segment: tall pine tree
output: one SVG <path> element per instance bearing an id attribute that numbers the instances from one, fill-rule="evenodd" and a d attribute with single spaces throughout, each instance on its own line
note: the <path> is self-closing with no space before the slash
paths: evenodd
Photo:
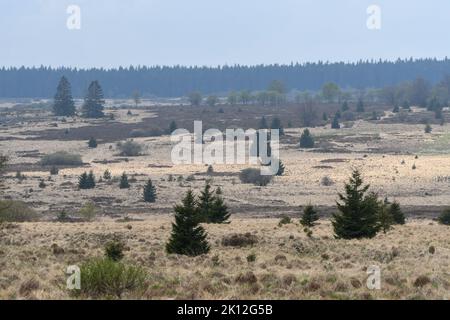
<path id="1" fill-rule="evenodd" d="M 144 201 L 149 203 L 153 203 L 155 202 L 157 197 L 156 194 L 156 189 L 154 185 L 153 184 L 151 179 L 150 178 L 144 188 L 143 194 L 144 198 Z"/>
<path id="2" fill-rule="evenodd" d="M 193 192 L 189 190 L 183 200 L 181 205 L 177 205 L 174 209 L 175 211 L 175 221 L 172 225 L 172 231 L 171 236 L 166 246 L 167 253 L 172 254 L 176 254 L 192 256 L 196 256 L 208 253 L 210 249 L 210 247 L 207 241 L 207 235 L 203 227 L 199 225 L 197 204 Z"/>
<path id="3" fill-rule="evenodd" d="M 54 97 L 53 111 L 56 116 L 71 116 L 75 115 L 75 106 L 74 101 L 72 97 L 71 86 L 69 82 L 64 75 L 60 80 L 59 85 L 58 83 L 57 91 Z"/>
<path id="4" fill-rule="evenodd" d="M 350 239 L 371 238 L 376 235 L 380 228 L 378 217 L 380 204 L 375 193 L 366 194 L 370 185 L 363 186 L 363 181 L 359 170 L 354 170 L 349 182 L 345 186 L 345 195 L 339 193 L 339 197 L 342 203 L 337 202 L 338 210 L 341 212 L 333 214 L 332 223 L 336 238 Z"/>
<path id="5" fill-rule="evenodd" d="M 103 91 L 98 81 L 93 81 L 88 88 L 88 92 L 85 98 L 84 103 L 82 110 L 83 117 L 90 118 L 100 118 L 104 117 L 103 111 L 105 102 L 104 98 Z"/>
<path id="6" fill-rule="evenodd" d="M 212 215 L 213 206 L 214 200 L 214 193 L 211 189 L 211 185 L 208 183 L 206 183 L 203 192 L 202 190 L 199 199 L 198 206 L 198 210 L 200 222 L 209 222 L 209 220 Z"/>
<path id="7" fill-rule="evenodd" d="M 317 212 L 312 205 L 308 205 L 304 208 L 303 213 L 300 222 L 304 227 L 306 227 L 310 228 L 315 226 L 317 224 L 315 223 L 319 218 Z"/>

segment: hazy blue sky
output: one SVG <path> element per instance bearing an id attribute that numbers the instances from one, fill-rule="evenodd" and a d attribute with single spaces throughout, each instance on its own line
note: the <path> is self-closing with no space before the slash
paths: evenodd
<path id="1" fill-rule="evenodd" d="M 112 67 L 122 65 L 198 65 L 283 63 L 325 60 L 334 61 L 352 61 L 369 58 L 395 59 L 399 57 L 445 57 L 450 51 L 450 0 L 444 0 L 209 0 L 0 0 L 0 66 L 39 65 L 91 67 L 95 66 Z M 370 4 L 378 4 L 382 10 L 381 30 L 369 30 L 366 26 L 367 15 L 366 10 Z M 66 26 L 67 15 L 66 10 L 71 3 L 81 7 L 81 30 L 68 30 Z"/>

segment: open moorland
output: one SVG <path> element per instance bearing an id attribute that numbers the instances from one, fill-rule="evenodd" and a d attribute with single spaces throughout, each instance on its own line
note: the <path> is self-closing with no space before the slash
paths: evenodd
<path id="1" fill-rule="evenodd" d="M 157 299 L 246 299 L 430 299 L 449 299 L 450 285 L 450 247 L 448 227 L 437 223 L 436 218 L 450 203 L 450 124 L 438 124 L 432 112 L 413 107 L 409 112 L 392 113 L 392 106 L 367 106 L 365 112 L 347 118 L 339 130 L 331 129 L 329 123 L 319 121 L 310 131 L 316 141 L 313 149 L 301 149 L 298 143 L 304 128 L 296 104 L 281 108 L 265 106 L 187 106 L 178 101 L 143 101 L 140 106 L 134 106 L 132 101 L 108 100 L 105 111 L 107 117 L 95 120 L 72 117 L 56 117 L 51 114 L 49 100 L 0 103 L 0 151 L 9 158 L 1 187 L 2 199 L 25 202 L 33 221 L 0 224 L 0 299 L 65 299 L 74 297 L 66 288 L 66 267 L 103 255 L 104 246 L 113 239 L 119 239 L 125 244 L 124 261 L 143 267 L 147 276 L 140 289 L 126 291 L 120 298 Z M 207 172 L 208 165 L 174 165 L 171 159 L 172 144 L 168 131 L 173 120 L 179 128 L 193 130 L 193 120 L 202 120 L 204 128 L 257 128 L 263 116 L 270 122 L 276 116 L 282 121 L 285 133 L 280 142 L 280 157 L 285 167 L 284 175 L 275 177 L 266 187 L 240 183 L 239 172 L 250 165 L 213 164 L 213 171 Z M 368 240 L 336 240 L 328 217 L 335 211 L 339 193 L 355 167 L 362 172 L 364 180 L 379 197 L 399 201 L 408 223 Z M 193 258 L 166 254 L 165 245 L 170 235 L 174 207 L 189 189 L 200 192 L 206 181 L 222 190 L 224 199 L 232 214 L 230 225 L 205 225 L 211 247 L 209 254 Z M 312 236 L 307 236 L 298 221 L 303 208 L 309 204 L 316 206 L 321 218 Z M 55 165 L 41 162 L 45 157 L 56 152 L 65 152 L 82 156 L 80 163 Z M 381 290 L 371 290 L 366 287 L 367 270 L 372 264 L 381 268 Z M 98 178 L 95 189 L 79 190 L 78 183 L 80 174 L 90 171 Z M 157 202 L 143 202 L 142 189 L 150 177 L 157 189 Z M 86 221 L 78 215 L 88 202 L 95 206 L 95 216 Z M 131 139 L 142 148 L 138 154 L 126 153 L 120 146 Z M 252 240 L 231 245 L 225 240 L 233 234 Z M 334 114 L 339 106 L 321 105 L 316 112 Z M 120 176 L 126 171 L 131 188 L 119 189 Z M 98 146 L 94 148 L 88 146 L 89 138 L 95 138 Z M 424 133 L 425 122 L 432 125 L 432 133 Z M 112 174 L 111 180 L 102 178 L 106 169 Z M 284 224 L 278 224 L 282 217 L 289 217 Z M 444 118 L 450 117 L 444 109 Z"/>

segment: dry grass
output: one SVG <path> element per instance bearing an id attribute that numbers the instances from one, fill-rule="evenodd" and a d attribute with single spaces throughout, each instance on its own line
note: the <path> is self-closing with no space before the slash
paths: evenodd
<path id="1" fill-rule="evenodd" d="M 0 230 L 0 299 L 66 299 L 72 296 L 65 289 L 65 270 L 68 265 L 79 264 L 89 258 L 103 255 L 103 246 L 113 238 L 121 238 L 126 244 L 125 261 L 142 266 L 147 270 L 148 278 L 144 292 L 132 294 L 122 298 L 165 299 L 381 299 L 448 299 L 450 286 L 450 247 L 448 241 L 449 228 L 427 220 L 410 221 L 407 225 L 397 227 L 387 235 L 381 234 L 372 240 L 343 241 L 333 239 L 329 221 L 322 221 L 316 229 L 312 239 L 308 239 L 297 222 L 278 227 L 278 219 L 234 219 L 230 225 L 206 226 L 212 246 L 210 254 L 194 258 L 179 256 L 168 256 L 164 251 L 164 245 L 169 236 L 171 220 L 167 217 L 153 217 L 140 222 L 120 223 L 109 220 L 90 223 L 72 224 L 48 223 L 24 223 Z M 220 240 L 232 233 L 251 233 L 259 239 L 253 246 L 239 248 L 223 246 Z M 366 288 L 366 267 L 377 264 L 381 269 L 382 290 L 370 290 Z"/>

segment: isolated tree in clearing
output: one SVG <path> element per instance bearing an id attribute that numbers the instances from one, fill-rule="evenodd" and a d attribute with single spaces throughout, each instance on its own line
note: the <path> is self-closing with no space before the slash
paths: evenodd
<path id="1" fill-rule="evenodd" d="M 379 230 L 380 226 L 378 218 L 379 208 L 379 202 L 376 194 L 366 194 L 370 186 L 368 185 L 363 186 L 363 181 L 359 170 L 354 170 L 349 181 L 345 186 L 345 195 L 339 193 L 339 197 L 342 203 L 337 202 L 339 212 L 332 215 L 332 223 L 336 238 L 348 239 L 371 238 L 375 236 Z"/>
<path id="2" fill-rule="evenodd" d="M 199 221 L 202 222 L 208 222 L 212 214 L 214 198 L 214 194 L 209 183 L 206 183 L 204 189 L 201 193 L 199 197 L 198 209 L 199 215 Z"/>
<path id="3" fill-rule="evenodd" d="M 169 241 L 166 245 L 166 251 L 170 254 L 176 254 L 192 256 L 196 256 L 208 253 L 210 249 L 210 247 L 207 241 L 207 235 L 203 227 L 199 225 L 197 205 L 193 192 L 189 190 L 183 200 L 181 205 L 177 205 L 174 209 L 175 211 L 175 221 L 172 225 L 172 232 Z"/>
<path id="4" fill-rule="evenodd" d="M 144 196 L 144 201 L 150 203 L 154 203 L 156 200 L 156 189 L 154 185 L 153 184 L 151 179 L 149 179 L 146 185 L 145 185 L 143 194 Z"/>
<path id="5" fill-rule="evenodd" d="M 304 208 L 302 217 L 300 221 L 300 222 L 302 225 L 302 226 L 310 228 L 315 226 L 317 224 L 315 223 L 319 218 L 317 212 L 312 205 L 308 205 Z"/>
<path id="6" fill-rule="evenodd" d="M 71 116 L 75 115 L 75 105 L 72 96 L 71 90 L 71 86 L 67 78 L 63 76 L 60 80 L 59 85 L 58 83 L 57 91 L 54 97 L 53 111 L 56 116 Z"/>
<path id="7" fill-rule="evenodd" d="M 104 98 L 103 91 L 98 81 L 93 81 L 88 88 L 88 92 L 85 98 L 84 103 L 82 110 L 83 117 L 88 118 L 100 118 L 104 117 L 103 111 L 105 102 Z"/>
<path id="8" fill-rule="evenodd" d="M 119 187 L 121 189 L 126 189 L 130 188 L 130 184 L 129 183 L 127 174 L 124 171 L 123 173 L 120 180 Z"/>
<path id="9" fill-rule="evenodd" d="M 302 134 L 300 138 L 300 148 L 313 148 L 315 143 L 314 144 L 314 140 L 309 130 L 310 129 L 305 129 Z"/>
<path id="10" fill-rule="evenodd" d="M 214 198 L 213 200 L 211 214 L 209 217 L 208 221 L 209 223 L 218 224 L 229 223 L 228 219 L 229 219 L 231 214 L 230 213 L 227 206 L 225 205 L 224 200 L 222 196 L 222 190 L 218 187 L 215 192 Z"/>

